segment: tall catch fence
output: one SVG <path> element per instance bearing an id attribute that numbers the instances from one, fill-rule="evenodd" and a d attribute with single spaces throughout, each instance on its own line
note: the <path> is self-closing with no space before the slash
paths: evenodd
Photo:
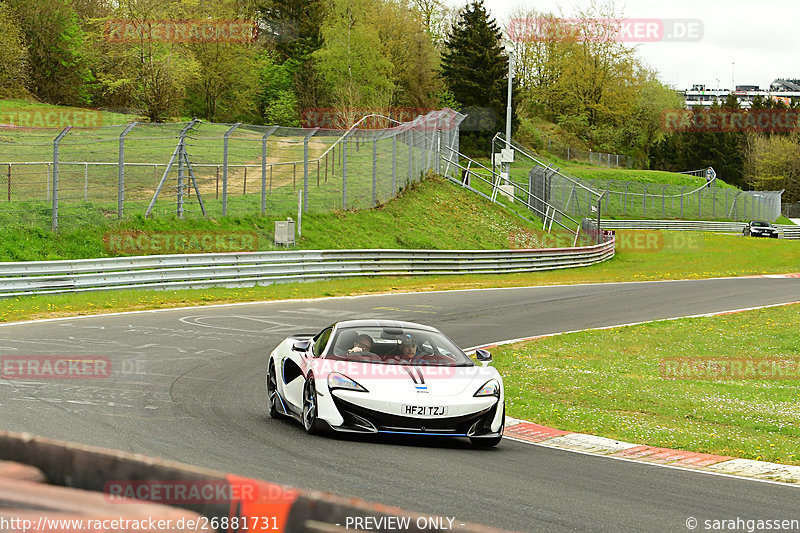
<path id="1" fill-rule="evenodd" d="M 419 179 L 429 170 L 445 172 L 443 152 L 459 151 L 459 126 L 465 116 L 449 109 L 434 111 L 405 123 L 379 129 L 363 129 L 358 124 L 346 131 L 237 124 L 208 123 L 197 120 L 180 123 L 138 123 L 90 128 L 0 128 L 0 184 L 6 185 L 0 198 L 0 219 L 5 224 L 22 224 L 57 228 L 94 224 L 111 219 L 123 219 L 139 216 L 164 217 L 213 217 L 263 214 L 280 217 L 303 212 L 371 207 L 391 199 L 402 188 Z"/>
<path id="2" fill-rule="evenodd" d="M 512 140 L 510 144 L 516 155 L 523 154 L 523 158 L 510 164 L 510 180 L 519 182 L 521 172 L 528 171 L 529 188 L 533 191 L 543 204 L 549 204 L 558 210 L 575 218 L 595 218 L 599 216 L 644 219 L 666 219 L 670 218 L 703 220 L 728 219 L 738 221 L 747 221 L 755 219 L 774 221 L 780 216 L 782 191 L 743 191 L 727 186 L 717 186 L 716 174 L 712 167 L 681 173 L 687 175 L 686 184 L 647 183 L 642 181 L 607 180 L 599 179 L 587 180 L 569 176 L 536 154 Z M 500 153 L 505 144 L 505 137 L 498 133 L 493 141 L 494 151 Z M 602 194 L 602 202 L 596 201 Z"/>

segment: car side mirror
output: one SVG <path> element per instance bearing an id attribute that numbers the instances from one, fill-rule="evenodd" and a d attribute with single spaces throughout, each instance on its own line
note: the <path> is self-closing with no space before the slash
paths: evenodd
<path id="1" fill-rule="evenodd" d="M 492 357 L 490 352 L 484 349 L 477 349 L 475 353 L 477 360 L 484 366 L 488 365 L 492 361 Z"/>
<path id="2" fill-rule="evenodd" d="M 292 351 L 303 352 L 308 351 L 312 343 L 312 340 L 299 340 L 294 343 L 292 347 Z"/>

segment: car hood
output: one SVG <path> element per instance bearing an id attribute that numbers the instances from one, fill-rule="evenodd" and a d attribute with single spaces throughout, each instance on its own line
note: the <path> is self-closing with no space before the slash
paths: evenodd
<path id="1" fill-rule="evenodd" d="M 423 366 L 381 364 L 340 361 L 330 361 L 320 360 L 312 365 L 316 380 L 326 379 L 331 372 L 339 373 L 355 381 L 369 391 L 377 394 L 391 396 L 405 395 L 409 393 L 428 394 L 439 397 L 455 396 L 467 393 L 473 394 L 490 379 L 496 379 L 501 382 L 498 372 L 492 367 L 470 366 L 466 367 Z"/>

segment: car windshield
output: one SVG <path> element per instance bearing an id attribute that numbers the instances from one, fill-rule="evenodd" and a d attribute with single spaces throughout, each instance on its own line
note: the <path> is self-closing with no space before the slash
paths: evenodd
<path id="1" fill-rule="evenodd" d="M 770 223 L 763 221 L 753 221 L 752 223 L 751 221 L 751 226 L 756 227 L 770 227 L 771 225 Z"/>
<path id="2" fill-rule="evenodd" d="M 326 358 L 332 359 L 383 364 L 402 364 L 444 366 L 474 366 L 473 361 L 449 339 L 439 332 L 412 328 L 382 327 L 370 326 L 339 329 L 336 333 Z"/>

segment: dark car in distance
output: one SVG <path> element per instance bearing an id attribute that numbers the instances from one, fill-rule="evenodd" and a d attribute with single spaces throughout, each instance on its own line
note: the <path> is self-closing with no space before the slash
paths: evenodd
<path id="1" fill-rule="evenodd" d="M 761 237 L 774 238 L 778 238 L 778 229 L 769 222 L 760 220 L 752 220 L 743 228 L 743 235 L 746 236 Z"/>

